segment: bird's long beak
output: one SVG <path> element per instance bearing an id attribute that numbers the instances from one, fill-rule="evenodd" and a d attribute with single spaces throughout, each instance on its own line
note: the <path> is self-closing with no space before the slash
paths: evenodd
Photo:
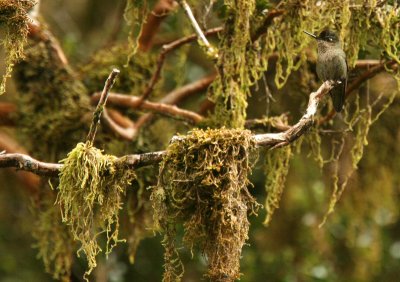
<path id="1" fill-rule="evenodd" d="M 317 36 L 309 32 L 304 30 L 303 32 L 312 37 L 315 39 L 317 39 Z"/>

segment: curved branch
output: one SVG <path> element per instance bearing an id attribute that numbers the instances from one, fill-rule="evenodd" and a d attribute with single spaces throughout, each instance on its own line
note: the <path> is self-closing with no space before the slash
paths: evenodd
<path id="1" fill-rule="evenodd" d="M 215 78 L 215 74 L 203 78 L 199 80 L 186 85 L 180 88 L 176 89 L 168 94 L 159 101 L 159 103 L 168 104 L 176 104 L 195 93 L 196 93 L 205 89 L 212 83 Z M 148 113 L 141 116 L 135 123 L 134 130 L 129 130 L 128 135 L 120 136 L 129 140 L 133 140 L 137 137 L 138 133 L 142 127 L 146 124 L 151 121 L 154 115 L 153 113 Z M 118 134 L 120 132 L 115 132 Z"/>
<path id="2" fill-rule="evenodd" d="M 138 103 L 141 103 L 139 107 L 146 110 L 150 110 L 154 112 L 184 119 L 194 124 L 203 121 L 204 117 L 194 112 L 187 110 L 179 108 L 175 105 L 172 105 L 147 101 L 141 101 L 141 98 L 133 96 L 131 96 L 115 93 L 110 93 L 108 99 L 109 103 L 114 105 L 134 108 L 138 108 Z M 92 97 L 92 102 L 97 102 L 101 93 L 95 93 Z"/>

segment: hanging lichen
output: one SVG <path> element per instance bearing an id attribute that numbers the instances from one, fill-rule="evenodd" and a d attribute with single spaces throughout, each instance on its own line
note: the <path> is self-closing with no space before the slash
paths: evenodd
<path id="1" fill-rule="evenodd" d="M 74 245 L 73 240 L 68 231 L 66 226 L 62 223 L 59 209 L 54 205 L 55 199 L 55 194 L 51 191 L 47 191 L 40 201 L 40 203 L 34 206 L 33 210 L 36 220 L 32 235 L 36 241 L 34 247 L 38 249 L 38 257 L 42 259 L 45 267 L 46 272 L 50 273 L 54 279 L 66 282 L 70 280 L 73 257 Z"/>
<path id="2" fill-rule="evenodd" d="M 213 119 L 216 127 L 226 126 L 232 128 L 242 128 L 246 119 L 247 97 L 250 93 L 250 88 L 254 81 L 250 74 L 250 69 L 247 63 L 249 54 L 247 53 L 250 46 L 251 40 L 250 20 L 255 8 L 255 0 L 241 0 L 237 1 L 227 0 L 225 2 L 228 16 L 227 16 L 224 34 L 219 47 L 220 52 L 217 64 L 218 75 L 209 92 L 209 99 L 216 104 Z"/>
<path id="3" fill-rule="evenodd" d="M 370 128 L 387 109 L 393 102 L 398 92 L 394 91 L 385 104 L 383 104 L 373 115 L 373 108 L 371 103 L 369 100 L 369 92 L 367 92 L 366 99 L 366 103 L 365 107 L 361 108 L 360 103 L 360 97 L 357 96 L 354 104 L 355 108 L 354 112 L 350 115 L 347 116 L 347 124 L 352 133 L 350 140 L 351 140 L 350 158 L 351 168 L 344 173 L 340 173 L 339 166 L 342 157 L 344 140 L 342 140 L 341 148 L 333 159 L 334 171 L 332 176 L 333 188 L 332 196 L 331 196 L 328 209 L 320 226 L 322 226 L 326 221 L 329 215 L 333 213 L 336 203 L 340 198 L 346 187 L 350 178 L 357 169 L 358 165 L 364 154 L 364 149 L 368 144 L 367 138 Z"/>
<path id="4" fill-rule="evenodd" d="M 39 42 L 32 40 L 25 50 L 25 59 L 16 65 L 14 77 L 18 92 L 18 128 L 24 140 L 31 140 L 26 145 L 35 153 L 35 157 L 48 160 L 50 152 L 59 152 L 52 158 L 58 160 L 80 140 L 85 136 L 87 122 L 83 118 L 85 113 L 90 113 L 89 98 L 85 87 L 68 66 L 63 63 L 53 49 L 51 40 Z"/>
<path id="5" fill-rule="evenodd" d="M 34 6 L 34 1 L 26 0 L 23 1 L 19 0 L 0 0 L 0 30 L 4 35 L 0 41 L 0 45 L 2 45 L 6 51 L 6 57 L 5 61 L 6 65 L 6 71 L 2 78 L 0 85 L 0 95 L 5 92 L 5 87 L 6 79 L 11 76 L 13 66 L 17 60 L 23 58 L 23 53 L 24 45 L 27 39 L 28 31 L 28 24 L 30 20 L 28 14 L 28 10 Z"/>
<path id="6" fill-rule="evenodd" d="M 74 239 L 80 242 L 80 247 L 78 251 L 78 257 L 81 251 L 85 254 L 88 262 L 88 269 L 85 273 L 86 278 L 96 266 L 96 257 L 102 250 L 98 242 L 98 237 L 102 232 L 106 233 L 106 254 L 109 254 L 114 246 L 122 240 L 119 237 L 119 219 L 118 215 L 119 211 L 122 207 L 122 198 L 125 194 L 126 188 L 135 176 L 133 172 L 128 169 L 117 168 L 114 163 L 116 157 L 109 155 L 105 155 L 98 149 L 92 146 L 90 142 L 85 143 L 79 143 L 68 155 L 66 159 L 62 160 L 63 166 L 60 172 L 60 183 L 58 187 L 58 194 L 56 203 L 60 205 L 61 211 L 62 221 L 67 224 Z"/>
<path id="7" fill-rule="evenodd" d="M 259 40 L 260 55 L 252 57 L 255 61 L 248 64 L 255 66 L 258 71 L 267 70 L 269 57 L 275 53 L 277 57 L 275 79 L 275 83 L 278 88 L 283 87 L 292 71 L 297 70 L 310 56 L 306 54 L 308 45 L 312 39 L 304 35 L 303 30 L 311 30 L 317 34 L 327 27 L 337 31 L 343 44 L 349 66 L 353 67 L 360 54 L 360 50 L 366 50 L 370 47 L 380 50 L 384 50 L 387 56 L 399 62 L 400 23 L 398 19 L 399 7 L 397 3 L 379 5 L 376 0 L 360 1 L 313 1 L 287 0 L 279 2 L 278 9 L 285 11 L 283 15 L 274 19 L 273 24 Z M 367 28 L 369 32 L 364 32 Z"/>
<path id="8" fill-rule="evenodd" d="M 283 190 L 285 185 L 286 179 L 289 169 L 289 163 L 291 155 L 291 146 L 287 146 L 283 148 L 270 151 L 267 152 L 265 168 L 266 177 L 266 181 L 265 186 L 267 194 L 265 203 L 266 215 L 264 222 L 267 226 L 270 222 L 275 209 L 279 208 L 279 204 Z"/>
<path id="9" fill-rule="evenodd" d="M 222 128 L 215 130 L 194 130 L 188 135 L 174 140 L 168 148 L 166 156 L 161 165 L 158 185 L 154 187 L 151 196 L 155 213 L 155 223 L 163 229 L 165 236 L 163 243 L 165 247 L 165 271 L 163 281 L 180 281 L 183 269 L 179 257 L 174 237 L 176 232 L 175 227 L 178 223 L 183 223 L 184 231 L 183 243 L 192 250 L 197 247 L 205 255 L 208 262 L 208 271 L 206 276 L 213 281 L 233 281 L 240 277 L 239 264 L 242 248 L 248 237 L 249 222 L 247 216 L 256 212 L 259 206 L 249 192 L 247 187 L 249 183 L 247 176 L 250 171 L 250 152 L 254 146 L 250 131 L 230 130 Z"/>

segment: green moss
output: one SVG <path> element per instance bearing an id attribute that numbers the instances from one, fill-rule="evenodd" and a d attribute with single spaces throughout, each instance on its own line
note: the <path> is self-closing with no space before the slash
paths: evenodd
<path id="1" fill-rule="evenodd" d="M 0 43 L 6 51 L 6 71 L 0 84 L 0 95 L 5 92 L 5 85 L 7 77 L 10 77 L 15 62 L 23 57 L 24 45 L 27 39 L 28 31 L 29 16 L 27 15 L 28 10 L 34 6 L 34 1 L 27 0 L 23 1 L 17 0 L 0 0 L 0 30 L 5 36 L 0 39 Z"/>
<path id="2" fill-rule="evenodd" d="M 254 55 L 251 49 L 251 38 L 250 21 L 255 8 L 255 1 L 243 0 L 236 1 L 226 0 L 225 3 L 228 14 L 224 32 L 219 49 L 220 50 L 217 65 L 218 75 L 208 93 L 209 99 L 216 104 L 213 120 L 216 127 L 226 126 L 232 128 L 243 128 L 246 117 L 247 97 L 250 93 L 250 87 L 254 84 L 254 79 L 251 74 L 252 67 L 248 65 L 249 57 Z"/>
<path id="3" fill-rule="evenodd" d="M 154 187 L 151 196 L 154 208 L 155 223 L 164 230 L 165 236 L 163 243 L 165 247 L 165 271 L 163 281 L 179 281 L 183 270 L 175 244 L 175 226 L 179 223 L 183 223 L 184 232 L 183 243 L 192 250 L 197 246 L 208 260 L 208 271 L 206 275 L 213 281 L 232 281 L 240 277 L 239 268 L 239 262 L 242 248 L 248 237 L 249 222 L 247 218 L 248 214 L 255 213 L 259 206 L 249 192 L 247 187 L 249 183 L 247 176 L 250 171 L 250 152 L 254 147 L 250 131 L 222 129 L 214 130 L 192 130 L 190 134 L 172 142 L 168 148 L 168 152 L 161 165 L 158 185 Z"/>
<path id="4" fill-rule="evenodd" d="M 114 246 L 122 240 L 119 237 L 119 219 L 118 215 L 119 211 L 122 207 L 122 198 L 125 194 L 126 188 L 135 176 L 133 172 L 127 169 L 119 169 L 115 167 L 114 162 L 116 157 L 109 155 L 104 155 L 99 149 L 95 148 L 89 143 L 79 143 L 68 155 L 66 159 L 62 160 L 63 166 L 60 172 L 60 183 L 58 187 L 58 194 L 56 203 L 60 205 L 62 221 L 67 224 L 72 235 L 75 240 L 79 241 L 80 247 L 78 251 L 78 255 L 83 251 L 88 261 L 88 269 L 85 274 L 86 278 L 96 266 L 96 257 L 102 250 L 98 242 L 98 238 L 101 233 L 105 233 L 107 238 L 106 249 L 106 254 L 109 254 Z"/>
<path id="5" fill-rule="evenodd" d="M 89 98 L 86 89 L 71 69 L 62 62 L 54 51 L 51 41 L 31 41 L 25 49 L 25 59 L 16 65 L 14 78 L 18 91 L 18 128 L 24 140 L 30 140 L 30 143 L 24 142 L 29 149 L 34 151 L 35 157 L 45 160 L 57 160 L 71 149 L 73 145 L 82 140 L 86 133 L 87 126 L 90 122 L 84 120 L 84 114 L 90 112 Z M 50 156 L 54 151 L 58 154 Z"/>

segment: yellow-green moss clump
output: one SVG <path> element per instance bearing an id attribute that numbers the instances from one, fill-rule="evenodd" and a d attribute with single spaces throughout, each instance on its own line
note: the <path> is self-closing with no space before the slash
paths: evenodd
<path id="1" fill-rule="evenodd" d="M 109 155 L 105 155 L 98 149 L 92 146 L 90 142 L 85 143 L 79 143 L 68 155 L 66 159 L 62 160 L 63 166 L 60 173 L 60 182 L 58 189 L 57 204 L 60 204 L 62 220 L 68 225 L 74 239 L 79 241 L 81 245 L 78 251 L 78 257 L 81 251 L 85 254 L 88 261 L 88 269 L 84 276 L 88 276 L 96 266 L 96 255 L 102 250 L 98 242 L 98 238 L 101 233 L 105 233 L 107 241 L 106 246 L 106 254 L 109 254 L 114 246 L 121 241 L 118 236 L 119 226 L 119 211 L 122 207 L 122 198 L 125 194 L 127 187 L 135 177 L 134 173 L 128 169 L 117 168 L 114 162 L 116 157 Z"/>
<path id="2" fill-rule="evenodd" d="M 6 71 L 0 84 L 0 95 L 5 92 L 5 86 L 6 78 L 10 77 L 14 63 L 19 59 L 23 57 L 23 51 L 28 33 L 28 27 L 29 19 L 27 11 L 34 6 L 34 1 L 26 0 L 23 1 L 19 0 L 0 0 L 0 32 L 2 35 L 0 41 L 0 45 L 2 45 L 6 51 Z"/>
<path id="3" fill-rule="evenodd" d="M 42 41 L 30 40 L 29 44 L 25 49 L 25 59 L 15 66 L 14 79 L 18 92 L 16 99 L 18 106 L 18 127 L 25 145 L 34 152 L 36 158 L 53 161 L 58 160 L 68 152 L 74 145 L 84 138 L 89 122 L 84 120 L 85 113 L 90 113 L 90 104 L 86 88 L 77 77 L 71 68 L 65 65 L 53 48 L 54 41 L 50 40 Z M 54 152 L 58 153 L 50 157 Z M 27 144 L 25 140 L 30 140 Z"/>
<path id="4" fill-rule="evenodd" d="M 73 260 L 74 243 L 72 238 L 66 227 L 62 222 L 60 213 L 58 209 L 54 204 L 55 200 L 55 195 L 54 191 L 46 191 L 44 195 L 40 198 L 40 203 L 34 206 L 33 210 L 36 220 L 32 234 L 36 241 L 34 247 L 39 249 L 38 257 L 42 259 L 44 263 L 46 272 L 50 273 L 54 279 L 67 282 L 70 281 L 71 271 Z"/>
<path id="5" fill-rule="evenodd" d="M 166 156 L 161 164 L 158 185 L 152 189 L 152 198 L 155 215 L 155 221 L 163 230 L 165 234 L 164 242 L 165 250 L 165 271 L 163 281 L 180 281 L 183 270 L 175 244 L 175 228 L 178 223 L 183 223 L 184 231 L 183 243 L 192 250 L 197 247 L 205 256 L 208 261 L 208 271 L 206 276 L 213 281 L 233 281 L 240 277 L 239 262 L 242 248 L 248 237 L 249 222 L 247 216 L 256 212 L 259 206 L 248 190 L 249 183 L 247 176 L 251 169 L 249 160 L 250 152 L 255 146 L 250 131 L 244 130 L 223 129 L 193 130 L 188 135 L 173 141 L 168 148 Z"/>

